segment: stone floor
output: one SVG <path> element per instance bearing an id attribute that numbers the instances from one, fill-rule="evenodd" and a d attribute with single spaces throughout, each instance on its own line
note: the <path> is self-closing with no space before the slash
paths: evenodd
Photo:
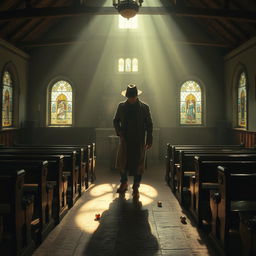
<path id="1" fill-rule="evenodd" d="M 215 255 L 207 247 L 203 236 L 197 230 L 187 217 L 187 224 L 180 223 L 180 216 L 185 215 L 170 190 L 165 184 L 163 179 L 164 175 L 164 168 L 157 166 L 149 168 L 145 174 L 140 189 L 140 202 L 136 203 L 131 200 L 131 185 L 132 181 L 130 176 L 130 187 L 124 198 L 115 193 L 119 182 L 118 174 L 103 167 L 97 167 L 97 181 L 77 202 L 64 218 L 60 224 L 51 232 L 47 238 L 35 252 L 34 256 L 43 255 L 59 255 L 64 256 L 68 255 L 105 256 L 152 256 L 156 255 L 171 256 L 200 256 Z M 101 216 L 100 221 L 95 221 L 95 214 L 100 212 Z M 162 209 L 157 206 L 158 200 L 162 201 Z"/>

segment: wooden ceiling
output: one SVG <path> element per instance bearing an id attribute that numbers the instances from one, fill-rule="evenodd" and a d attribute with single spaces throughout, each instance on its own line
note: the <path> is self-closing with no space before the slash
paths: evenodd
<path id="1" fill-rule="evenodd" d="M 161 0 L 164 7 L 142 7 L 139 13 L 153 15 L 157 14 L 170 15 L 174 15 L 182 19 L 191 19 L 202 32 L 209 35 L 209 40 L 203 41 L 194 38 L 179 42 L 184 44 L 201 45 L 223 48 L 230 50 L 238 46 L 256 35 L 256 0 L 250 0 Z M 0 37 L 21 48 L 28 50 L 35 47 L 39 47 L 74 43 L 74 41 L 65 40 L 46 42 L 43 39 L 46 33 L 57 23 L 63 18 L 82 15 L 109 15 L 116 14 L 116 10 L 112 7 L 105 7 L 99 8 L 90 6 L 91 0 L 2 0 L 0 3 Z M 103 4 L 105 0 L 93 0 Z"/>

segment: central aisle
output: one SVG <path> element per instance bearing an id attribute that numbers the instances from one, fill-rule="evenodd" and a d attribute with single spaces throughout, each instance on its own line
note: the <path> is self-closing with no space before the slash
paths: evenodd
<path id="1" fill-rule="evenodd" d="M 140 199 L 142 206 L 131 201 L 132 183 L 132 178 L 131 176 L 129 182 L 130 187 L 124 198 L 120 198 L 116 191 L 119 182 L 119 178 L 118 174 L 103 167 L 97 166 L 97 183 L 85 192 L 75 205 L 68 213 L 61 222 L 50 234 L 33 255 L 59 255 L 63 256 L 67 255 L 104 256 L 152 256 L 156 255 L 171 256 L 201 256 L 214 255 L 208 251 L 207 247 L 194 226 L 193 227 L 188 218 L 185 225 L 180 222 L 180 216 L 184 214 L 177 201 L 164 181 L 164 167 L 150 167 L 144 175 L 140 189 Z M 94 220 L 96 212 L 102 214 L 100 222 Z M 162 209 L 157 206 L 158 200 L 162 201 Z"/>

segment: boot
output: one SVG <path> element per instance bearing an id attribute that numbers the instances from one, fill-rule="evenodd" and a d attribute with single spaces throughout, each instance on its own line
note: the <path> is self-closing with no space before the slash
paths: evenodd
<path id="1" fill-rule="evenodd" d="M 132 193 L 133 199 L 139 199 L 139 195 L 140 197 L 139 192 L 139 185 L 133 185 L 133 192 Z"/>
<path id="2" fill-rule="evenodd" d="M 117 193 L 125 193 L 127 191 L 128 185 L 127 183 L 121 183 L 117 190 Z"/>

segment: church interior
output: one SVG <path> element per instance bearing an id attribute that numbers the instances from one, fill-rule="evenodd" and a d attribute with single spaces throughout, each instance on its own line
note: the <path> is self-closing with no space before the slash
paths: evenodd
<path id="1" fill-rule="evenodd" d="M 4 256 L 58 256 L 159 256 L 256 256 L 256 83 L 256 2 L 252 0 L 29 0 L 1 0 L 0 5 L 0 119 L 0 254 Z M 116 164 L 123 137 L 113 126 L 113 120 L 120 102 L 127 102 L 128 94 L 120 94 L 134 84 L 142 93 L 136 100 L 149 108 L 154 129 L 144 128 L 147 134 L 152 133 L 154 143 L 143 142 L 142 178 L 139 184 L 139 195 L 135 198 L 132 174 L 128 176 L 127 190 L 117 194 L 120 183 L 120 174 Z"/>

